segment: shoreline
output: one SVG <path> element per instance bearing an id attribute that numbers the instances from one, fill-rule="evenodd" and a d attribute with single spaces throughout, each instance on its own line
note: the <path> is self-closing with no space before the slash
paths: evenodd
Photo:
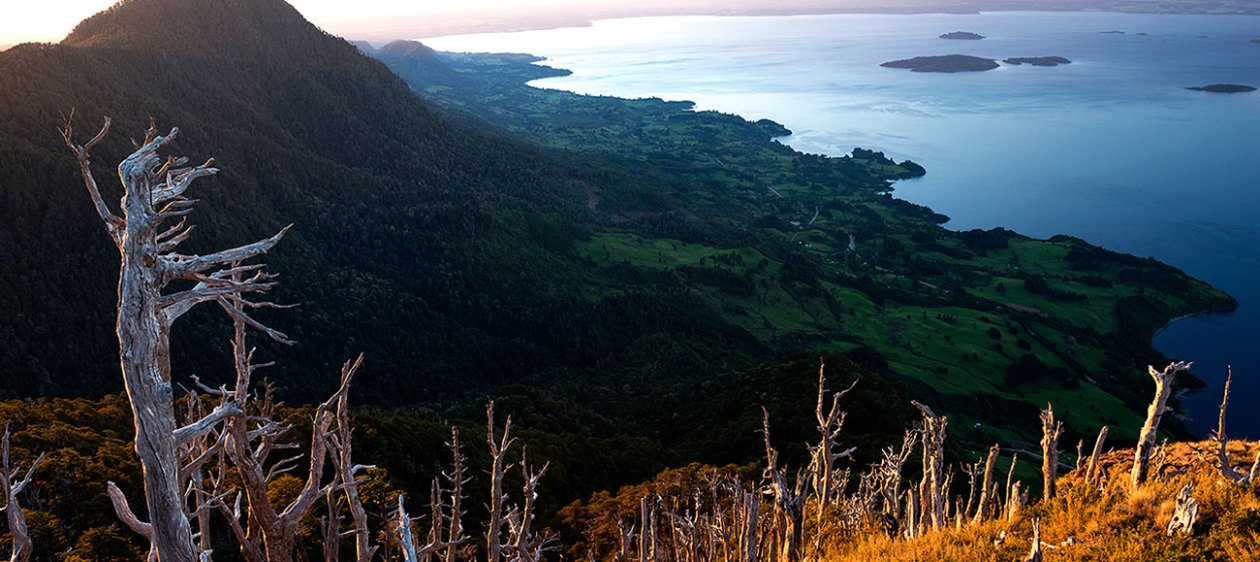
<path id="1" fill-rule="evenodd" d="M 1236 298 L 1231 305 L 1226 305 L 1223 299 L 1213 299 L 1204 303 L 1207 309 L 1191 311 L 1183 314 L 1176 314 L 1187 310 L 1191 307 L 1170 307 L 1164 310 L 1163 318 L 1153 318 L 1138 329 L 1133 331 L 1133 335 L 1142 338 L 1161 358 L 1165 354 L 1155 344 L 1155 340 L 1170 326 L 1179 320 L 1209 315 L 1229 313 L 1237 310 L 1239 306 Z M 826 150 L 808 150 L 794 146 L 793 138 L 797 135 L 790 134 L 772 137 L 768 140 L 782 144 L 802 153 L 813 152 L 835 158 L 839 158 L 852 153 Z M 896 198 L 918 205 L 913 199 L 899 197 L 906 192 L 897 193 L 905 185 L 901 183 L 908 180 L 896 180 L 890 184 L 889 189 Z M 546 84 L 545 79 L 527 80 L 529 86 L 550 89 L 554 87 Z M 749 121 L 754 120 L 736 112 L 719 108 L 707 108 L 712 110 L 735 115 Z M 705 109 L 697 109 L 695 100 L 680 99 L 672 101 L 689 103 L 694 111 L 701 111 Z M 1104 246 L 1099 246 L 1110 251 L 1133 255 L 1137 254 Z M 768 114 L 767 119 L 781 126 L 787 127 Z M 944 228 L 955 231 L 966 230 L 954 228 L 947 224 L 940 224 Z M 1076 10 L 1075 13 L 1091 13 L 1087 11 Z M 550 60 L 543 58 L 543 64 L 547 64 Z M 1003 12 L 1015 12 L 1023 10 L 1007 10 Z M 904 157 L 912 158 L 911 154 L 903 154 Z M 565 88 L 555 88 L 563 90 L 572 91 Z M 1038 238 L 1046 240 L 1054 237 Z M 620 97 L 616 94 L 604 94 Z M 1197 276 L 1192 278 L 1201 281 Z"/>
<path id="2" fill-rule="evenodd" d="M 1169 320 L 1153 333 L 1151 338 L 1153 347 L 1154 338 L 1166 330 L 1173 324 L 1181 320 L 1218 315 L 1230 314 L 1237 311 L 1242 305 L 1235 300 L 1235 304 L 1227 308 L 1219 308 L 1200 311 L 1181 315 Z"/>

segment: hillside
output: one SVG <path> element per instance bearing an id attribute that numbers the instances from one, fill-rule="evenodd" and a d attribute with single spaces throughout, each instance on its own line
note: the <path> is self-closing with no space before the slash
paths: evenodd
<path id="1" fill-rule="evenodd" d="M 682 293 L 635 293 L 593 301 L 582 298 L 572 243 L 587 236 L 584 185 L 634 183 L 619 171 L 568 162 L 556 154 L 439 118 L 392 73 L 339 38 L 323 34 L 280 0 L 131 0 L 84 22 L 60 45 L 23 45 L 0 55 L 0 187 L 0 307 L 7 312 L 0 325 L 6 339 L 0 388 L 5 396 L 96 396 L 119 388 L 111 329 L 116 259 L 97 225 L 56 128 L 73 107 L 83 130 L 109 114 L 119 132 L 97 150 L 98 177 L 105 178 L 151 117 L 162 126 L 179 125 L 185 132 L 179 149 L 197 158 L 215 157 L 225 171 L 197 195 L 204 201 L 193 249 L 228 246 L 294 222 L 298 226 L 275 255 L 275 268 L 286 276 L 275 298 L 302 308 L 280 325 L 300 343 L 292 348 L 265 348 L 281 365 L 270 373 L 295 400 L 314 399 L 309 384 L 355 351 L 365 351 L 375 364 L 360 384 L 364 395 L 379 403 L 408 404 L 483 393 L 502 382 L 588 371 L 646 338 L 662 337 L 721 347 L 744 336 L 695 315 Z M 219 345 L 227 332 L 206 315 L 174 339 L 177 374 L 221 372 L 227 361 Z M 114 182 L 107 182 L 106 199 L 116 198 Z"/>
<path id="2" fill-rule="evenodd" d="M 746 405 L 759 400 L 777 411 L 808 395 L 816 351 L 762 340 L 718 314 L 715 303 L 662 276 L 631 283 L 619 291 L 593 294 L 589 288 L 616 277 L 582 252 L 605 220 L 588 207 L 590 189 L 598 190 L 647 228 L 689 236 L 710 232 L 711 222 L 660 212 L 661 186 L 679 184 L 678 177 L 656 167 L 534 146 L 466 116 L 432 108 L 382 64 L 363 56 L 354 45 L 318 31 L 280 0 L 131 0 L 84 22 L 62 45 L 23 45 L 0 55 L 0 247 L 0 332 L 9 344 L 0 349 L 0 397 L 100 397 L 121 391 L 114 324 L 118 256 L 104 235 L 57 129 L 73 107 L 80 133 L 112 115 L 115 131 L 93 153 L 105 200 L 115 203 L 119 189 L 111 171 L 150 121 L 184 130 L 174 149 L 195 159 L 214 157 L 223 173 L 197 184 L 197 229 L 187 247 L 191 253 L 248 242 L 293 222 L 296 226 L 267 258 L 282 280 L 270 299 L 301 305 L 293 310 L 259 312 L 266 322 L 297 340 L 291 347 L 261 341 L 259 359 L 277 361 L 265 374 L 290 405 L 322 400 L 344 358 L 365 351 L 368 363 L 352 390 L 357 404 L 406 412 L 401 424 L 476 420 L 488 394 L 523 424 L 560 442 L 587 443 L 583 448 L 556 447 L 558 502 L 639 479 L 682 459 L 723 462 L 755 456 L 757 441 Z M 187 386 L 193 373 L 212 385 L 230 379 L 229 324 L 215 311 L 194 311 L 176 327 L 171 351 L 175 384 Z M 875 451 L 907 417 L 906 390 L 877 356 L 849 349 L 825 354 L 845 377 L 861 377 L 872 416 L 855 426 Z M 404 481 L 425 469 L 403 456 L 379 461 Z M 882 181 L 859 170 L 849 181 L 878 186 Z M 689 412 L 695 424 L 678 427 L 681 411 Z"/>
<path id="3" fill-rule="evenodd" d="M 434 104 L 504 129 L 521 139 L 618 162 L 630 169 L 665 171 L 654 192 L 629 200 L 630 190 L 587 189 L 587 205 L 604 222 L 578 251 L 596 260 L 598 276 L 590 281 L 592 295 L 606 295 L 646 284 L 681 284 L 714 307 L 725 321 L 741 327 L 772 349 L 864 350 L 908 382 L 911 393 L 965 418 L 965 439 L 1021 439 L 1002 428 L 1001 419 L 1032 413 L 1049 401 L 1061 407 L 1071 430 L 1086 434 L 1103 423 L 1132 428 L 1145 399 L 1145 380 L 1127 375 L 1156 359 L 1148 339 L 1167 311 L 1233 306 L 1231 298 L 1158 262 L 1110 252 L 1069 237 L 1035 240 L 1001 229 L 955 233 L 939 226 L 945 217 L 893 197 L 889 180 L 920 176 L 925 170 L 912 162 L 891 162 L 881 153 L 857 148 L 844 159 L 799 153 L 771 139 L 791 132 L 773 121 L 750 122 L 732 115 L 693 111 L 689 103 L 588 96 L 526 86 L 529 81 L 568 72 L 538 65 L 535 57 L 522 54 L 440 54 L 425 53 L 415 61 L 393 56 L 380 58 Z M 440 62 L 467 77 L 463 86 L 429 81 Z M 665 228 L 655 221 L 683 213 L 701 231 Z M 645 213 L 641 202 L 651 196 L 656 213 Z"/>

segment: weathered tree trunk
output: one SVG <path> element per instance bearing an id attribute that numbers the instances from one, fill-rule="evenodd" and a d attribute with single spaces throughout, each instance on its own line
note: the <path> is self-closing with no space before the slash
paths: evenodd
<path id="1" fill-rule="evenodd" d="M 947 524 L 945 510 L 948 492 L 945 488 L 946 474 L 944 463 L 944 448 L 948 419 L 937 415 L 928 407 L 916 401 L 912 401 L 912 405 L 919 409 L 923 416 L 923 443 L 925 456 L 924 475 L 926 486 L 922 500 L 926 514 L 931 517 L 932 529 L 939 529 Z"/>
<path id="2" fill-rule="evenodd" d="M 976 523 L 992 518 L 995 507 L 996 488 L 993 479 L 996 460 L 1000 452 L 999 444 L 994 444 L 989 450 L 984 466 L 979 503 L 972 521 Z"/>
<path id="3" fill-rule="evenodd" d="M 1099 475 L 1099 458 L 1103 450 L 1108 433 L 1108 426 L 1103 426 L 1100 430 L 1095 442 L 1086 468 L 1085 479 L 1088 484 L 1096 486 Z"/>
<path id="4" fill-rule="evenodd" d="M 30 484 L 35 471 L 46 456 L 42 453 L 30 464 L 23 478 L 17 479 L 20 470 L 12 468 L 10 462 L 10 428 L 6 424 L 0 446 L 0 494 L 3 499 L 9 533 L 12 538 L 11 562 L 26 562 L 32 555 L 34 546 L 29 534 L 23 510 L 18 501 L 18 495 Z"/>
<path id="5" fill-rule="evenodd" d="M 329 434 L 328 439 L 333 451 L 331 458 L 337 470 L 336 486 L 328 495 L 331 512 L 337 500 L 333 498 L 333 492 L 340 491 L 343 495 L 351 516 L 355 541 L 356 562 L 368 562 L 376 553 L 377 547 L 373 545 L 367 514 L 358 491 L 358 472 L 374 467 L 354 464 L 352 456 L 352 431 L 349 414 L 348 393 L 341 392 L 336 397 L 335 416 L 335 430 Z"/>
<path id="6" fill-rule="evenodd" d="M 1043 460 L 1042 470 L 1043 474 L 1043 501 L 1047 501 L 1053 498 L 1056 492 L 1056 486 L 1058 462 L 1058 440 L 1063 430 L 1062 422 L 1056 420 L 1051 405 L 1048 404 L 1047 408 L 1041 411 L 1040 417 L 1042 424 L 1043 436 L 1040 443 L 1042 448 Z"/>
<path id="7" fill-rule="evenodd" d="M 451 449 L 453 460 L 452 470 L 446 477 L 451 486 L 449 509 L 447 520 L 448 524 L 445 549 L 443 555 L 444 562 L 455 562 L 459 547 L 465 543 L 468 539 L 464 532 L 462 521 L 464 513 L 463 504 L 464 496 L 463 487 L 469 480 L 466 474 L 466 459 L 462 452 L 460 442 L 460 434 L 457 427 L 451 426 L 451 440 L 447 445 Z"/>
<path id="8" fill-rule="evenodd" d="M 818 391 L 815 413 L 820 438 L 817 446 L 812 449 L 812 489 L 817 511 L 816 520 L 821 523 L 824 512 L 832 501 L 836 486 L 834 481 L 835 461 L 851 456 L 856 448 L 852 448 L 837 453 L 838 438 L 845 420 L 845 414 L 840 408 L 840 400 L 857 385 L 856 379 L 847 389 L 833 394 L 830 406 L 826 407 L 826 392 L 825 363 L 819 362 Z"/>
<path id="9" fill-rule="evenodd" d="M 1009 522 L 1013 522 L 1016 516 L 1023 506 L 1026 499 L 1026 492 L 1021 490 L 1022 486 L 1020 482 L 1014 480 L 1014 476 L 1018 460 L 1018 453 L 1012 454 L 1012 461 L 1008 471 L 1006 486 L 1006 499 L 1004 511 L 1004 516 Z"/>
<path id="10" fill-rule="evenodd" d="M 180 470 L 179 445 L 191 436 L 210 430 L 217 421 L 240 412 L 233 407 L 215 411 L 215 417 L 177 429 L 174 411 L 169 358 L 169 334 L 172 323 L 197 304 L 269 290 L 271 276 L 261 272 L 261 266 L 238 266 L 243 261 L 262 255 L 278 242 L 283 233 L 253 244 L 204 256 L 181 255 L 174 251 L 192 232 L 183 222 L 161 232 L 164 222 L 190 214 L 194 201 L 182 196 L 194 180 L 217 173 L 212 160 L 195 167 L 183 167 L 187 158 L 162 159 L 157 152 L 177 137 L 178 128 L 161 137 L 151 125 L 141 146 L 120 164 L 118 171 L 124 190 L 121 218 L 113 214 L 101 196 L 91 170 L 90 151 L 107 136 L 111 123 L 108 117 L 99 133 L 84 146 L 73 143 L 72 114 L 63 131 L 64 142 L 78 161 L 83 180 L 97 212 L 120 253 L 119 300 L 116 327 L 122 372 L 135 423 L 135 449 L 142 463 L 146 502 L 151 525 L 149 538 L 161 562 L 197 562 L 203 553 L 195 544 L 184 501 Z M 165 295 L 163 290 L 176 279 L 196 283 L 193 288 Z M 265 329 L 239 309 L 229 312 Z M 235 278 L 240 272 L 253 274 L 243 281 Z M 281 334 L 267 329 L 268 334 L 285 341 Z M 134 518 L 134 514 L 118 514 L 125 519 Z"/>
<path id="11" fill-rule="evenodd" d="M 1032 520 L 1032 530 L 1033 534 L 1031 540 L 1031 546 L 1030 551 L 1024 562 L 1043 562 L 1043 554 L 1041 542 L 1040 523 L 1039 517 Z"/>
<path id="12" fill-rule="evenodd" d="M 512 421 L 510 415 L 506 418 L 501 437 L 496 441 L 496 424 L 494 414 L 494 403 L 492 400 L 487 406 L 487 441 L 491 455 L 491 494 L 489 506 L 490 509 L 486 532 L 487 550 L 487 562 L 502 562 L 503 544 L 501 537 L 505 520 L 505 507 L 506 495 L 503 485 L 503 479 L 506 473 L 507 461 L 507 452 L 515 441 L 511 436 Z"/>
<path id="13" fill-rule="evenodd" d="M 1197 518 L 1199 503 L 1191 497 L 1192 486 L 1188 484 L 1181 489 L 1176 499 L 1174 511 L 1166 531 L 1169 536 L 1179 533 L 1188 534 L 1192 533 L 1194 524 Z"/>
<path id="14" fill-rule="evenodd" d="M 518 509 L 514 509 L 509 519 L 509 539 L 507 543 L 508 559 L 514 562 L 540 562 L 543 553 L 553 538 L 548 534 L 535 532 L 533 527 L 536 516 L 537 487 L 540 480 L 549 467 L 549 462 L 536 472 L 529 466 L 524 447 L 522 447 L 522 458 L 519 464 L 523 481 L 522 501 Z M 694 524 L 691 532 L 694 536 Z"/>
<path id="15" fill-rule="evenodd" d="M 790 486 L 783 468 L 778 465 L 778 452 L 771 444 L 768 411 L 763 408 L 763 433 L 766 456 L 766 467 L 763 477 L 767 482 L 766 487 L 774 499 L 773 525 L 779 541 L 776 556 L 778 562 L 796 562 L 800 556 L 803 526 L 803 512 L 801 504 L 804 486 L 799 474 L 794 486 Z"/>
<path id="16" fill-rule="evenodd" d="M 1183 362 L 1169 364 L 1162 372 L 1148 366 L 1148 372 L 1156 384 L 1156 391 L 1155 396 L 1148 409 L 1147 417 L 1141 431 L 1135 452 L 1135 460 L 1131 475 L 1131 485 L 1136 489 L 1146 482 L 1149 477 L 1151 454 L 1155 447 L 1160 420 L 1166 409 L 1166 403 L 1172 391 L 1172 383 L 1178 373 L 1188 370 L 1192 364 Z"/>
<path id="17" fill-rule="evenodd" d="M 421 561 L 416 548 L 414 537 L 411 526 L 411 520 L 405 508 L 405 498 L 401 493 L 398 497 L 398 507 L 395 517 L 392 535 L 398 543 L 404 562 L 419 562 Z"/>

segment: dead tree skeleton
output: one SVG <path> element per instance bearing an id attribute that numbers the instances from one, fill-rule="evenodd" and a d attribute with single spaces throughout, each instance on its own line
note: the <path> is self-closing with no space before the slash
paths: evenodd
<path id="1" fill-rule="evenodd" d="M 916 401 L 912 403 L 923 414 L 923 436 L 922 441 L 924 453 L 924 484 L 921 499 L 925 521 L 929 516 L 932 529 L 939 529 L 946 525 L 946 504 L 948 500 L 947 473 L 944 463 L 944 448 L 948 419 L 937 415 L 928 407 Z"/>
<path id="2" fill-rule="evenodd" d="M 470 539 L 465 535 L 462 519 L 464 514 L 462 504 L 464 497 L 463 486 L 471 480 L 466 476 L 466 458 L 461 451 L 458 428 L 451 426 L 452 438 L 447 444 L 452 453 L 453 465 L 451 472 L 444 472 L 432 480 L 430 488 L 430 510 L 431 526 L 423 544 L 418 544 L 412 529 L 412 520 L 406 511 L 404 495 L 398 496 L 398 507 L 390 523 L 389 534 L 399 546 L 405 562 L 417 562 L 437 556 L 439 560 L 454 562 L 459 551 Z M 450 483 L 449 492 L 443 488 L 442 481 Z M 448 494 L 449 501 L 444 501 L 443 496 Z M 443 507 L 447 508 L 446 512 L 441 511 Z"/>
<path id="3" fill-rule="evenodd" d="M 503 487 L 503 479 L 507 470 L 506 460 L 507 452 L 516 441 L 511 436 L 512 419 L 509 415 L 505 421 L 501 437 L 496 441 L 496 424 L 494 416 L 494 403 L 492 400 L 487 406 L 487 441 L 491 455 L 491 494 L 489 506 L 489 515 L 486 534 L 487 554 L 487 562 L 501 562 L 503 549 L 501 536 L 505 522 L 505 503 L 507 497 Z"/>
<path id="4" fill-rule="evenodd" d="M 1166 409 L 1166 403 L 1172 391 L 1172 383 L 1179 372 L 1187 371 L 1193 363 L 1178 362 L 1168 365 L 1162 372 L 1157 370 L 1152 366 L 1148 366 L 1148 371 L 1156 385 L 1156 394 L 1148 409 L 1147 417 L 1141 431 L 1135 452 L 1135 460 L 1131 475 L 1131 484 L 1134 489 L 1138 488 L 1149 478 L 1151 457 L 1155 448 L 1159 423 Z"/>
<path id="5" fill-rule="evenodd" d="M 1052 406 L 1048 404 L 1046 409 L 1042 410 L 1040 414 L 1043 436 L 1040 443 L 1042 448 L 1043 458 L 1042 468 L 1043 478 L 1043 493 L 1042 500 L 1047 501 L 1053 498 L 1056 493 L 1056 485 L 1058 462 L 1058 440 L 1063 431 L 1063 423 L 1055 418 Z"/>
<path id="6" fill-rule="evenodd" d="M 1210 438 L 1216 447 L 1216 462 L 1218 471 L 1227 480 L 1245 485 L 1255 481 L 1260 471 L 1260 451 L 1258 451 L 1251 467 L 1246 474 L 1235 469 L 1227 451 L 1228 439 L 1225 431 L 1226 421 L 1226 413 L 1230 396 L 1232 377 L 1232 367 L 1228 367 L 1226 380 L 1224 386 L 1222 402 L 1219 410 L 1218 427 L 1211 433 Z"/>
<path id="7" fill-rule="evenodd" d="M 9 531 L 12 537 L 12 550 L 9 562 L 26 562 L 32 555 L 34 546 L 29 534 L 23 509 L 18 501 L 18 496 L 32 481 L 34 473 L 45 457 L 42 452 L 29 466 L 22 477 L 18 478 L 22 471 L 11 466 L 10 457 L 10 428 L 6 423 L 0 447 L 0 494 L 5 504 L 0 508 L 5 512 Z"/>
<path id="8" fill-rule="evenodd" d="M 537 486 L 549 465 L 535 471 L 530 467 L 524 451 L 519 463 L 508 463 L 507 454 L 516 440 L 511 434 L 511 417 L 506 418 L 500 434 L 494 415 L 494 402 L 487 405 L 487 442 L 491 455 L 491 499 L 486 538 L 487 555 L 509 562 L 539 562 L 554 538 L 550 533 L 535 531 Z M 460 450 L 458 430 L 452 426 L 452 439 L 449 444 L 454 458 L 453 470 L 433 479 L 430 494 L 430 516 L 432 523 L 424 543 L 420 545 L 412 528 L 412 520 L 406 513 L 404 497 L 398 496 L 398 507 L 391 524 L 390 535 L 399 545 L 406 562 L 425 561 L 437 555 L 442 562 L 455 561 L 459 548 L 468 542 L 463 525 L 463 485 L 467 483 L 465 458 Z M 503 481 L 509 469 L 517 464 L 521 467 L 523 480 L 521 505 L 513 505 L 503 486 Z M 449 502 L 444 501 L 443 479 L 450 482 Z M 443 506 L 449 510 L 443 513 Z"/>
<path id="9" fill-rule="evenodd" d="M 772 548 L 771 553 L 777 562 L 795 562 L 799 560 L 803 529 L 803 519 L 804 479 L 798 476 L 794 484 L 789 483 L 785 468 L 778 464 L 778 452 L 771 443 L 768 411 L 763 406 L 763 434 L 766 457 L 766 467 L 763 474 L 766 493 L 773 498 L 772 521 L 770 530 L 767 537 L 773 541 L 768 547 Z"/>
<path id="10" fill-rule="evenodd" d="M 140 147 L 118 165 L 118 173 L 124 189 L 121 218 L 103 200 L 91 170 L 90 153 L 108 134 L 112 122 L 107 116 L 99 133 L 81 146 L 73 141 L 73 112 L 62 130 L 64 142 L 78 161 L 80 172 L 94 207 L 121 256 L 116 333 L 119 343 L 120 364 L 135 423 L 135 449 L 142 463 L 146 505 L 150 520 L 148 531 L 154 554 L 164 562 L 198 562 L 202 552 L 194 543 L 180 482 L 179 447 L 190 439 L 213 428 L 219 422 L 240 413 L 239 407 L 229 402 L 200 420 L 178 428 L 174 411 L 169 352 L 171 324 L 198 304 L 218 301 L 230 315 L 282 342 L 288 342 L 284 335 L 261 324 L 242 309 L 227 302 L 247 294 L 267 291 L 273 285 L 272 276 L 263 271 L 263 265 L 239 265 L 243 262 L 261 256 L 277 244 L 288 228 L 269 238 L 254 243 L 206 255 L 185 255 L 177 252 L 178 246 L 190 237 L 193 227 L 184 222 L 196 201 L 183 195 L 195 180 L 218 173 L 212 159 L 198 166 L 186 167 L 188 158 L 162 158 L 158 152 L 178 137 L 178 128 L 162 136 L 151 124 Z M 192 288 L 166 293 L 168 286 L 175 281 L 193 282 Z M 133 513 L 119 513 L 122 520 L 138 522 Z M 163 229 L 168 220 L 179 219 L 176 225 Z"/>
<path id="11" fill-rule="evenodd" d="M 1108 433 L 1108 426 L 1103 426 L 1100 430 L 1095 442 L 1088 462 L 1086 466 L 1085 477 L 1087 483 L 1091 485 L 1096 485 L 1099 477 L 1099 458 L 1103 450 Z"/>
<path id="12" fill-rule="evenodd" d="M 275 405 L 267 395 L 256 407 L 249 403 L 248 390 L 252 373 L 260 366 L 252 364 L 253 350 L 245 351 L 244 323 L 237 319 L 233 346 L 238 378 L 232 395 L 235 402 L 248 405 L 252 415 L 231 417 L 226 426 L 225 452 L 242 487 L 236 494 L 234 506 L 230 509 L 222 499 L 216 504 L 240 545 L 242 555 L 248 562 L 281 562 L 293 560 L 298 546 L 298 525 L 314 508 L 317 501 L 328 496 L 335 490 L 352 491 L 358 483 L 352 478 L 357 466 L 346 467 L 338 476 L 351 475 L 349 482 L 336 477 L 325 483 L 324 474 L 339 417 L 343 414 L 350 383 L 362 363 L 363 356 L 342 366 L 338 391 L 316 408 L 312 417 L 311 438 L 307 454 L 307 474 L 297 497 L 285 506 L 277 506 L 267 492 L 270 484 L 279 477 L 296 469 L 303 455 L 297 455 L 272 462 L 271 457 L 274 452 L 295 447 L 281 439 L 292 428 L 274 420 Z M 342 444 L 348 457 L 348 441 Z M 241 511 L 242 497 L 248 508 Z M 359 547 L 371 549 L 364 542 Z"/>
<path id="13" fill-rule="evenodd" d="M 1041 522 L 1039 518 L 1032 519 L 1032 536 L 1030 540 L 1031 545 L 1029 554 L 1025 557 L 1024 562 L 1043 562 L 1043 554 L 1041 536 Z"/>
<path id="14" fill-rule="evenodd" d="M 1000 448 L 998 444 L 994 444 L 989 450 L 985 460 L 979 500 L 971 522 L 975 523 L 992 518 L 996 510 L 997 503 L 996 499 L 998 494 L 993 479 L 996 461 L 1000 453 Z"/>
<path id="15" fill-rule="evenodd" d="M 336 470 L 335 485 L 327 489 L 325 495 L 329 511 L 328 525 L 336 526 L 339 518 L 332 515 L 339 510 L 340 502 L 336 492 L 343 498 L 351 516 L 352 526 L 351 534 L 355 537 L 355 562 L 370 562 L 378 549 L 372 542 L 367 513 L 358 491 L 359 478 L 357 473 L 374 467 L 366 465 L 355 464 L 352 457 L 352 430 L 350 422 L 348 392 L 338 392 L 334 397 L 336 401 L 334 414 L 335 428 L 328 434 L 327 438 L 331 451 L 330 459 Z M 334 531 L 328 534 L 326 542 L 330 553 L 334 553 L 340 533 L 333 527 Z M 361 355 L 354 366 L 363 360 Z"/>
<path id="16" fill-rule="evenodd" d="M 821 523 L 826 508 L 833 502 L 836 491 L 835 464 L 838 460 L 851 457 L 857 448 L 850 448 L 843 451 L 837 451 L 839 435 L 843 427 L 846 415 L 840 408 L 840 400 L 858 384 L 856 379 L 847 389 L 833 394 L 829 408 L 825 409 L 826 391 L 825 363 L 820 362 L 818 378 L 818 393 L 815 411 L 820 437 L 818 445 L 810 447 L 811 489 L 816 505 L 817 522 Z"/>

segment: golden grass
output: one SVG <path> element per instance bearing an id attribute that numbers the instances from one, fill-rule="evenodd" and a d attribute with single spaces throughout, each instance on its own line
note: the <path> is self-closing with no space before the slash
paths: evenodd
<path id="1" fill-rule="evenodd" d="M 890 540 L 876 533 L 864 534 L 860 539 L 830 543 L 823 559 L 829 562 L 906 561 L 1021 561 L 1029 552 L 1032 518 L 1041 518 L 1043 542 L 1053 546 L 1043 551 L 1047 562 L 1067 561 L 1144 562 L 1167 561 L 1260 561 L 1260 484 L 1242 485 L 1225 481 L 1202 457 L 1210 446 L 1206 443 L 1169 444 L 1167 464 L 1155 480 L 1132 492 L 1128 483 L 1129 462 L 1124 452 L 1110 454 L 1104 465 L 1106 480 L 1100 487 L 1087 486 L 1078 474 L 1070 473 L 1059 478 L 1060 495 L 1048 502 L 1030 505 L 1012 522 L 1000 521 L 935 532 L 914 540 Z M 1175 495 L 1187 484 L 1192 485 L 1192 495 L 1200 504 L 1199 517 L 1192 534 L 1169 537 L 1164 532 L 1172 515 Z M 1231 449 L 1236 464 L 1253 459 L 1259 444 L 1237 443 Z M 1062 544 L 1071 537 L 1081 542 L 1074 544 Z"/>

